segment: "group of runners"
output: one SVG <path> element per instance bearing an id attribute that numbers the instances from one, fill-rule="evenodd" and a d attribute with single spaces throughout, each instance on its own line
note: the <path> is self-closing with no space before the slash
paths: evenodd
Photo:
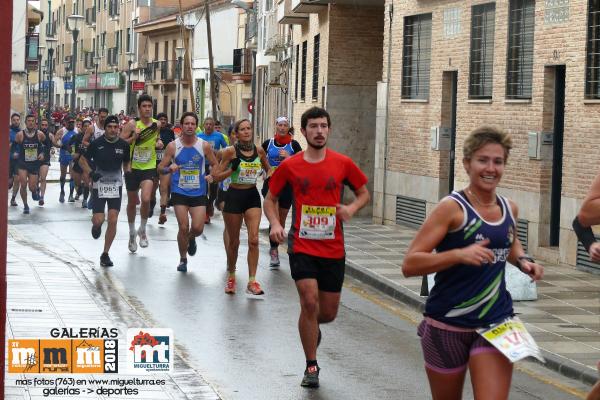
<path id="1" fill-rule="evenodd" d="M 265 293 L 256 279 L 259 255 L 258 237 L 262 203 L 257 186 L 258 178 L 264 173 L 264 212 L 270 223 L 270 267 L 279 267 L 278 247 L 287 237 L 290 269 L 299 295 L 301 308 L 298 327 L 306 361 L 302 386 L 319 387 L 319 368 L 316 352 L 322 338 L 320 325 L 334 320 L 338 312 L 345 268 L 343 224 L 370 201 L 366 176 L 350 158 L 326 148 L 332 121 L 326 110 L 314 106 L 301 116 L 301 131 L 308 145 L 304 152 L 289 133 L 289 123 L 286 117 L 277 118 L 275 135 L 260 146 L 255 146 L 251 121 L 243 119 L 236 122 L 229 138 L 215 131 L 215 120 L 204 120 L 203 132 L 198 133 L 198 115 L 187 111 L 180 118 L 181 135 L 176 136 L 166 127 L 166 114 L 152 118 L 152 98 L 142 94 L 138 99 L 139 118 L 126 124 L 120 131 L 118 118 L 102 111 L 97 121 L 82 129 L 80 159 L 81 179 L 91 182 L 92 237 L 100 237 L 107 207 L 108 219 L 101 265 L 113 266 L 108 254 L 115 235 L 122 196 L 123 176 L 128 198 L 129 252 L 149 245 L 145 226 L 156 202 L 156 189 L 160 189 L 160 223 L 165 223 L 168 203 L 173 206 L 178 225 L 177 241 L 180 258 L 176 271 L 185 272 L 188 268 L 188 257 L 197 253 L 196 238 L 201 235 L 215 207 L 222 211 L 224 223 L 223 239 L 228 271 L 225 293 L 236 293 L 236 268 L 242 223 L 246 226 L 248 234 L 248 293 L 259 296 Z M 434 399 L 461 399 L 467 368 L 470 372 L 475 398 L 507 399 L 509 395 L 513 366 L 509 359 L 481 335 L 482 328 L 511 323 L 515 317 L 511 298 L 504 280 L 506 261 L 510 262 L 535 281 L 543 278 L 543 267 L 525 253 L 516 233 L 517 204 L 495 193 L 503 176 L 512 145 L 510 135 L 493 127 L 483 126 L 470 133 L 463 143 L 463 165 L 470 183 L 462 190 L 453 192 L 440 202 L 427 218 L 408 249 L 401 269 L 406 276 L 417 276 L 435 273 L 435 283 L 427 300 L 423 320 L 418 328 L 424 355 L 426 371 Z M 12 130 L 15 146 L 20 146 L 17 169 L 21 182 L 21 197 L 26 208 L 26 175 L 30 191 L 43 202 L 44 190 L 34 177 L 40 173 L 50 144 L 62 148 L 69 135 L 77 135 L 70 120 L 64 130 L 53 137 L 35 128 L 35 119 L 27 117 L 24 131 Z M 600 223 L 600 176 L 595 182 L 574 224 L 576 232 L 594 261 L 600 260 L 600 247 L 589 226 Z M 342 204 L 343 186 L 348 186 L 356 195 L 349 204 Z M 290 208 L 294 210 L 290 232 L 285 232 L 285 221 Z M 600 388 L 597 384 L 589 395 L 590 400 L 600 400 Z M 140 203 L 140 225 L 135 226 L 138 198 Z M 61 175 L 61 199 L 65 182 Z"/>

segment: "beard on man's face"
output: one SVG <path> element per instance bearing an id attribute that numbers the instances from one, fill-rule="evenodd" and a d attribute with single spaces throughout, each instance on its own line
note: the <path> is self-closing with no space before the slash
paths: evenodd
<path id="1" fill-rule="evenodd" d="M 312 141 L 307 138 L 307 144 L 314 149 L 319 150 L 325 147 L 327 143 L 327 142 L 326 138 L 322 144 L 318 144 Z"/>

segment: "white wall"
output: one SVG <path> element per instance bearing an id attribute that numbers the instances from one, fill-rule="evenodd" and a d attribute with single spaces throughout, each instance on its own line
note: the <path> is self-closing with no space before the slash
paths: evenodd
<path id="1" fill-rule="evenodd" d="M 233 65 L 233 49 L 238 48 L 237 40 L 238 28 L 237 24 L 238 16 L 238 11 L 232 6 L 231 8 L 215 10 L 211 10 L 210 21 L 211 19 L 212 44 L 214 63 L 215 67 L 222 65 Z M 194 69 L 209 67 L 206 21 L 204 15 L 202 19 L 196 26 L 193 33 L 193 51 L 192 56 Z"/>
<path id="2" fill-rule="evenodd" d="M 13 1 L 13 19 L 12 42 L 12 72 L 24 72 L 25 70 L 26 30 L 27 24 L 26 18 L 27 2 L 23 0 Z"/>

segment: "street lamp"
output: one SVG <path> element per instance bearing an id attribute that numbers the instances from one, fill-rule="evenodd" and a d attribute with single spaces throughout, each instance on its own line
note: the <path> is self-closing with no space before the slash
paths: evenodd
<path id="1" fill-rule="evenodd" d="M 53 55 L 55 47 L 58 41 L 55 37 L 49 37 L 45 40 L 48 47 L 48 61 L 49 83 L 49 91 L 48 106 L 48 110 L 52 110 L 53 104 L 53 63 Z"/>
<path id="2" fill-rule="evenodd" d="M 132 93 L 131 82 L 131 67 L 134 61 L 135 56 L 135 52 L 127 52 L 126 54 L 128 58 L 128 70 L 127 79 L 126 100 L 126 109 L 125 114 L 130 116 L 131 91 Z"/>
<path id="3" fill-rule="evenodd" d="M 180 92 L 182 69 L 182 60 L 184 56 L 186 51 L 184 47 L 178 47 L 175 49 L 177 58 L 177 64 L 176 69 L 178 82 L 177 87 L 176 113 L 173 119 L 176 120 L 179 118 L 180 102 Z"/>
<path id="4" fill-rule="evenodd" d="M 72 32 L 73 40 L 72 65 L 71 69 L 72 71 L 72 92 L 71 99 L 70 112 L 74 112 L 75 108 L 75 84 L 76 72 L 77 50 L 77 45 L 79 30 L 79 25 L 85 18 L 81 15 L 74 14 L 67 17 L 67 29 Z"/>
<path id="5" fill-rule="evenodd" d="M 100 61 L 100 57 L 97 55 L 93 57 L 95 72 L 95 78 L 94 105 L 94 109 L 98 110 L 98 101 L 99 103 L 98 94 L 98 69 Z"/>
<path id="6" fill-rule="evenodd" d="M 38 122 L 38 126 L 42 125 L 41 124 L 41 117 L 42 119 L 41 110 L 41 96 L 42 74 L 42 53 L 45 48 L 43 45 L 39 45 L 38 48 L 38 99 L 37 104 Z"/>

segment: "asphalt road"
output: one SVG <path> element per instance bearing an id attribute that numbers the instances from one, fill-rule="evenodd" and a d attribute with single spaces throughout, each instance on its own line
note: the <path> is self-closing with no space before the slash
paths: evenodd
<path id="1" fill-rule="evenodd" d="M 299 387 L 304 368 L 304 359 L 296 327 L 299 310 L 298 297 L 289 272 L 287 257 L 282 257 L 282 268 L 277 271 L 269 271 L 266 237 L 262 237 L 258 279 L 267 294 L 261 297 L 246 295 L 247 269 L 243 236 L 238 265 L 238 294 L 231 296 L 224 294 L 225 274 L 225 256 L 222 243 L 222 220 L 217 216 L 205 230 L 206 239 L 198 239 L 198 253 L 189 259 L 187 274 L 176 272 L 178 261 L 176 238 L 177 224 L 171 211 L 166 226 L 158 226 L 156 217 L 150 220 L 147 230 L 151 246 L 131 255 L 127 249 L 128 228 L 123 204 L 116 240 L 110 254 L 116 266 L 106 269 L 99 267 L 98 258 L 102 250 L 102 238 L 96 241 L 90 235 L 89 211 L 81 209 L 79 204 L 58 204 L 58 185 L 50 185 L 44 209 L 32 206 L 32 215 L 21 215 L 21 207 L 9 209 L 9 224 L 26 238 L 41 244 L 50 254 L 57 243 L 70 246 L 74 254 L 97 265 L 96 288 L 108 292 L 119 290 L 137 310 L 157 327 L 171 327 L 185 359 L 196 369 L 227 399 L 430 399 L 416 328 L 420 316 L 411 309 L 353 280 L 346 281 L 337 321 L 322 327 L 323 339 L 318 355 L 321 372 L 321 388 L 316 391 Z M 510 399 L 567 400 L 581 398 L 586 387 L 531 363 L 520 363 L 514 375 Z M 467 380 L 464 399 L 473 397 Z"/>

